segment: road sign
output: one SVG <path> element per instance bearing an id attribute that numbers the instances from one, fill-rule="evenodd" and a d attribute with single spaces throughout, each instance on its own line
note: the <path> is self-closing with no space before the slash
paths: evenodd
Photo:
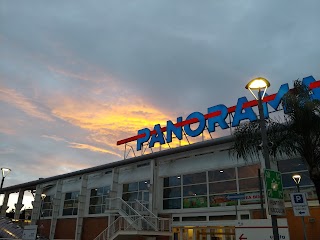
<path id="1" fill-rule="evenodd" d="M 310 214 L 307 200 L 306 193 L 292 193 L 291 195 L 290 193 L 291 201 L 295 217 L 296 216 L 310 216 Z"/>
<path id="2" fill-rule="evenodd" d="M 304 193 L 292 193 L 290 194 L 292 206 L 303 206 L 308 205 L 307 198 L 306 199 L 306 194 Z"/>
<path id="3" fill-rule="evenodd" d="M 285 215 L 285 207 L 283 197 L 283 190 L 281 174 L 280 172 L 271 170 L 269 169 L 265 169 L 265 178 L 266 192 L 268 199 L 268 206 L 270 215 L 277 215 L 281 216 Z"/>
<path id="4" fill-rule="evenodd" d="M 245 194 L 229 194 L 225 197 L 229 200 L 232 200 L 245 199 Z"/>
<path id="5" fill-rule="evenodd" d="M 272 226 L 271 219 L 256 219 L 252 220 L 243 220 L 237 221 L 236 225 L 235 226 L 235 230 L 236 240 L 269 240 L 273 239 L 273 231 Z M 285 219 L 277 219 L 279 232 L 279 239 L 284 240 L 290 240 L 289 236 L 287 220 Z"/>

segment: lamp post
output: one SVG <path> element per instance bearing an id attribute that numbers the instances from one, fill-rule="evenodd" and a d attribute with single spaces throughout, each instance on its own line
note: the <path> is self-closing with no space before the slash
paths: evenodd
<path id="1" fill-rule="evenodd" d="M 39 230 L 39 234 L 41 238 L 42 233 L 41 229 L 44 227 L 42 223 L 40 226 L 40 221 L 42 213 L 43 208 L 43 204 L 45 197 L 46 199 L 46 194 L 42 193 L 41 196 L 40 208 L 39 219 L 38 218 L 39 224 L 38 223 Z"/>
<path id="2" fill-rule="evenodd" d="M 265 95 L 267 89 L 270 85 L 269 81 L 264 78 L 260 77 L 252 80 L 244 87 L 249 90 L 258 102 L 259 117 L 259 121 L 261 133 L 262 143 L 262 148 L 264 159 L 265 169 L 269 169 L 271 168 L 269 154 L 267 135 L 266 127 L 263 109 L 262 101 Z M 276 216 L 272 215 L 271 214 L 271 219 L 273 232 L 274 240 L 279 240 L 279 234 L 277 220 Z M 257 97 L 252 90 L 254 90 L 258 91 Z"/>
<path id="3" fill-rule="evenodd" d="M 0 189 L 4 188 L 3 187 L 4 180 L 7 175 L 11 172 L 11 169 L 7 168 L 1 168 L 2 176 L 1 186 Z"/>
<path id="4" fill-rule="evenodd" d="M 298 193 L 300 193 L 300 187 L 301 175 L 297 174 L 294 174 L 292 177 L 292 178 L 294 181 L 296 185 Z M 304 216 L 301 217 L 302 221 L 304 236 L 304 240 L 307 240 L 306 228 L 304 220 Z"/>

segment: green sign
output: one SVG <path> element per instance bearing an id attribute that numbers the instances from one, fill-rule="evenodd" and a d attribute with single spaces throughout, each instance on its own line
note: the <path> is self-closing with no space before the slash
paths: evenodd
<path id="1" fill-rule="evenodd" d="M 268 198 L 279 199 L 283 199 L 283 188 L 281 174 L 280 172 L 267 169 L 265 169 L 265 180 L 267 193 L 266 193 Z"/>
<path id="2" fill-rule="evenodd" d="M 267 169 L 265 169 L 265 179 L 266 191 L 268 202 L 268 206 L 269 214 L 272 215 L 284 216 L 286 214 L 285 210 L 285 206 L 283 198 L 283 190 L 281 174 L 280 172 Z"/>

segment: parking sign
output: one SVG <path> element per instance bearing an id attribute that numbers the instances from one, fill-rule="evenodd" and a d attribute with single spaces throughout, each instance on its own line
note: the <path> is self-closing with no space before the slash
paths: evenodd
<path id="1" fill-rule="evenodd" d="M 289 196 L 291 197 L 291 201 L 295 216 L 310 216 L 310 214 L 307 200 L 306 193 L 293 193 Z"/>

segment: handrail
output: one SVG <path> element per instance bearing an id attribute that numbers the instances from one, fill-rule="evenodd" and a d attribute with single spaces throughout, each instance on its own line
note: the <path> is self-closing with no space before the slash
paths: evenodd
<path id="1" fill-rule="evenodd" d="M 161 218 L 158 217 L 142 204 L 141 202 L 137 201 L 141 208 L 148 212 L 149 216 L 144 216 L 140 214 L 140 213 L 121 198 L 107 198 L 106 201 L 110 205 L 106 204 L 106 210 L 117 210 L 121 215 L 115 220 L 104 230 L 94 239 L 97 240 L 110 240 L 115 234 L 121 230 L 146 230 L 159 231 L 159 229 L 162 231 L 170 231 L 170 223 L 171 219 Z"/>
<path id="2" fill-rule="evenodd" d="M 143 210 L 144 209 L 147 213 L 148 212 L 150 216 L 152 216 L 156 218 L 158 218 L 158 216 L 157 216 L 151 211 L 143 204 L 138 200 L 136 198 L 135 201 L 139 206 L 140 204 L 140 208 L 141 206 Z"/>

